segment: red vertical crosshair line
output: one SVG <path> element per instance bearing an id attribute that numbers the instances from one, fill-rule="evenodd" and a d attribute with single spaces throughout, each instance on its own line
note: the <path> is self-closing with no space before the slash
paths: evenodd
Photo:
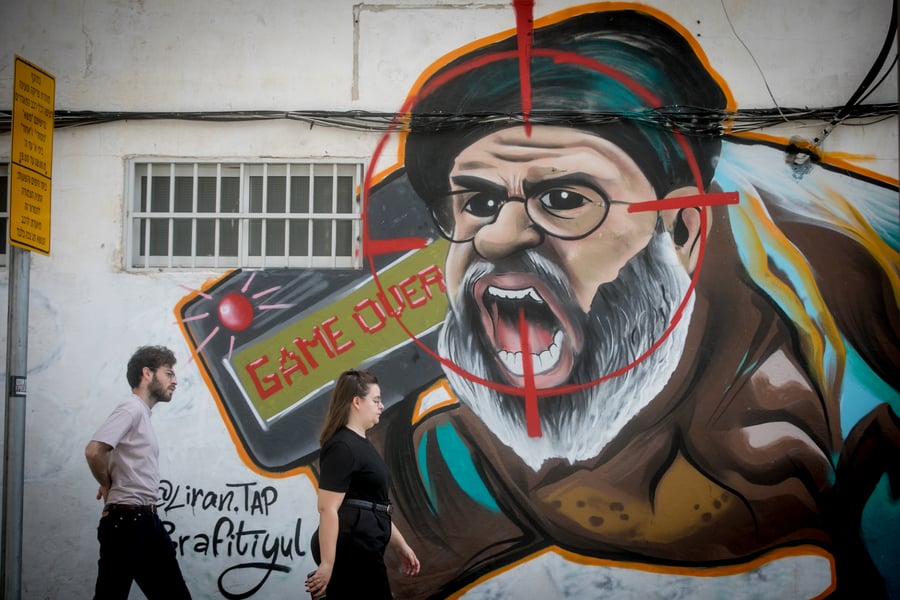
<path id="1" fill-rule="evenodd" d="M 521 102 L 526 134 L 530 137 L 531 129 L 530 116 L 532 105 L 532 96 L 530 70 L 533 33 L 533 14 L 534 0 L 514 0 L 514 7 L 516 15 L 517 43 L 519 59 L 519 70 Z"/>
<path id="2" fill-rule="evenodd" d="M 542 437 L 538 408 L 538 399 L 534 373 L 533 358 L 530 347 L 528 325 L 525 315 L 524 307 L 519 308 L 519 334 L 521 342 L 521 350 L 522 360 L 526 426 L 529 437 Z"/>

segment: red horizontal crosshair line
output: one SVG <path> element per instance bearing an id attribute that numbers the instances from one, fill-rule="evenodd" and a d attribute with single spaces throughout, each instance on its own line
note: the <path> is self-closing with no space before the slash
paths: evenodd
<path id="1" fill-rule="evenodd" d="M 735 204 L 739 203 L 739 196 L 737 192 L 721 192 L 717 193 L 700 194 L 633 203 L 629 205 L 628 212 L 633 213 L 697 207 L 706 206 Z M 425 248 L 432 241 L 428 238 L 414 237 L 407 237 L 381 240 L 367 240 L 366 253 L 370 256 L 376 256 Z"/>
<path id="2" fill-rule="evenodd" d="M 376 256 L 425 248 L 432 241 L 427 238 L 410 237 L 408 238 L 398 238 L 382 240 L 368 240 L 365 249 L 366 254 L 370 256 Z"/>
<path id="3" fill-rule="evenodd" d="M 629 205 L 628 212 L 632 213 L 687 208 L 695 208 L 703 206 L 726 205 L 739 203 L 739 196 L 737 191 L 725 192 L 701 194 L 661 199 L 649 201 L 633 203 Z"/>

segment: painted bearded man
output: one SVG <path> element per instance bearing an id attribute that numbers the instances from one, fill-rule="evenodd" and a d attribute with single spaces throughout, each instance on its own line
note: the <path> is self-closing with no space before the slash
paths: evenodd
<path id="1" fill-rule="evenodd" d="M 442 597 L 501 567 L 553 547 L 582 557 L 676 566 L 742 565 L 787 546 L 837 558 L 838 571 L 822 588 L 845 587 L 844 570 L 859 572 L 877 594 L 882 584 L 858 540 L 860 510 L 886 465 L 870 455 L 862 462 L 844 454 L 856 488 L 845 498 L 833 458 L 862 438 L 896 455 L 900 439 L 893 413 L 883 404 L 868 414 L 845 442 L 841 428 L 837 377 L 824 351 L 837 338 L 815 319 L 826 318 L 884 379 L 897 388 L 897 320 L 891 317 L 890 277 L 858 243 L 833 226 L 809 237 L 809 220 L 794 220 L 770 204 L 784 234 L 821 264 L 823 245 L 874 276 L 854 292 L 860 306 L 874 308 L 872 329 L 894 328 L 873 343 L 834 281 L 816 279 L 817 294 L 832 312 L 826 317 L 803 315 L 791 302 L 804 296 L 788 271 L 754 263 L 743 219 L 751 202 L 770 199 L 765 189 L 747 195 L 737 179 L 716 174 L 722 154 L 721 115 L 733 108 L 691 40 L 649 13 L 624 10 L 579 15 L 535 28 L 528 70 L 530 89 L 522 90 L 520 51 L 513 36 L 461 56 L 434 73 L 415 95 L 405 151 L 406 176 L 449 244 L 444 273 L 450 309 L 440 336 L 439 351 L 449 385 L 432 387 L 401 415 L 397 409 L 381 433 L 388 463 L 417 465 L 417 469 L 395 475 L 396 520 L 419 537 L 411 544 L 422 559 L 422 576 L 401 597 Z M 639 118 L 649 108 L 696 113 L 679 132 Z M 736 208 L 708 200 L 721 190 L 736 191 Z M 526 94 L 533 108 L 527 122 L 519 117 Z M 777 284 L 781 294 L 765 294 L 762 281 Z M 421 398 L 445 394 L 427 411 Z M 449 122 L 447 115 L 469 115 L 470 123 Z"/>

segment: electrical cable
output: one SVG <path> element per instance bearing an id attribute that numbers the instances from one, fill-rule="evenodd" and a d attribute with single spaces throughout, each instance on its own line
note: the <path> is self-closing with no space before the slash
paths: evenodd
<path id="1" fill-rule="evenodd" d="M 728 133 L 755 131 L 793 121 L 820 121 L 828 123 L 853 119 L 860 125 L 870 124 L 897 115 L 898 103 L 865 104 L 858 103 L 839 107 L 817 108 L 741 109 L 730 111 L 680 105 L 659 107 L 640 111 L 598 113 L 582 113 L 559 111 L 533 111 L 530 117 L 531 123 L 575 127 L 601 125 L 625 120 L 646 125 L 680 131 L 686 135 L 718 137 L 724 135 L 723 123 L 728 123 Z M 57 110 L 54 116 L 55 128 L 79 127 L 124 121 L 178 120 L 220 123 L 279 120 L 290 120 L 307 123 L 311 126 L 334 127 L 348 130 L 381 133 L 410 130 L 408 119 L 396 113 L 356 111 L 269 111 L 265 110 L 174 112 L 75 111 Z M 436 132 L 495 123 L 521 124 L 525 122 L 524 115 L 515 113 L 442 113 L 421 116 L 420 130 Z M 0 111 L 0 134 L 9 133 L 11 126 L 11 110 Z"/>
<path id="2" fill-rule="evenodd" d="M 865 97 L 880 85 L 883 78 L 869 91 L 869 87 L 884 65 L 897 34 L 897 4 L 895 1 L 892 5 L 892 14 L 889 28 L 881 49 L 873 64 L 857 89 L 842 109 L 836 114 L 832 120 L 824 129 L 820 137 L 815 138 L 813 142 L 814 146 L 819 146 L 837 125 L 841 123 L 856 105 Z"/>
<path id="3" fill-rule="evenodd" d="M 859 99 L 858 103 L 862 103 L 875 91 L 880 87 L 889 74 L 893 72 L 894 69 L 897 65 L 898 60 L 898 56 L 895 54 L 894 58 L 889 68 L 879 80 L 864 96 Z"/>
<path id="4" fill-rule="evenodd" d="M 724 0 L 720 0 L 723 12 L 728 23 L 735 37 L 745 49 L 753 62 L 761 76 L 766 89 L 775 107 L 782 116 L 784 121 L 787 122 L 788 120 L 782 113 L 779 105 L 768 83 L 766 76 L 751 50 L 743 40 L 736 30 L 732 22 L 726 7 Z"/>

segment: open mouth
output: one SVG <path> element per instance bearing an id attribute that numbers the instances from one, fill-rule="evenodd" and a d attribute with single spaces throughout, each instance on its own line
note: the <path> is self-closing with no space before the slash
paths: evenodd
<path id="1" fill-rule="evenodd" d="M 513 385 L 531 384 L 541 389 L 563 384 L 569 377 L 575 357 L 581 346 L 580 334 L 574 330 L 554 295 L 539 279 L 527 274 L 484 275 L 476 284 L 474 289 L 486 335 L 493 347 L 496 362 Z M 527 381 L 527 363 L 529 359 L 533 383 Z"/>

